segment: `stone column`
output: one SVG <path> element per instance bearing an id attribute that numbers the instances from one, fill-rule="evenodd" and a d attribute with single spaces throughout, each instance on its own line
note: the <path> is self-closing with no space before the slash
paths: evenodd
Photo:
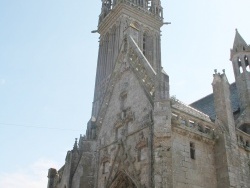
<path id="1" fill-rule="evenodd" d="M 56 183 L 57 183 L 58 174 L 56 169 L 50 168 L 48 172 L 48 181 L 47 188 L 55 188 Z"/>
<path id="2" fill-rule="evenodd" d="M 214 79 L 212 84 L 213 88 L 216 117 L 215 124 L 216 122 L 217 128 L 216 132 L 218 135 L 218 139 L 215 146 L 215 161 L 217 176 L 217 187 L 238 187 L 240 184 L 240 166 L 241 166 L 239 158 L 237 141 L 236 136 L 234 119 L 231 106 L 230 97 L 229 84 L 227 79 L 225 73 L 221 74 L 216 71 L 214 75 Z"/>

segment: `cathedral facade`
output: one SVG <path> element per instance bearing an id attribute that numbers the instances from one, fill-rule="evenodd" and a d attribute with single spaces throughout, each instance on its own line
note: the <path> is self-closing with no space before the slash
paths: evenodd
<path id="1" fill-rule="evenodd" d="M 235 76 L 235 83 L 229 84 L 224 71 L 220 73 L 215 70 L 212 83 L 213 93 L 187 106 L 178 100 L 169 96 L 169 77 L 162 67 L 161 62 L 161 28 L 163 24 L 163 11 L 160 0 L 102 0 L 102 7 L 97 31 L 100 35 L 99 49 L 92 115 L 87 127 L 86 135 L 80 137 L 79 141 L 75 142 L 73 149 L 67 153 L 64 166 L 60 169 L 49 169 L 48 178 L 48 188 L 250 188 L 250 70 L 249 66 L 250 48 L 237 31 L 231 53 L 231 59 Z"/>

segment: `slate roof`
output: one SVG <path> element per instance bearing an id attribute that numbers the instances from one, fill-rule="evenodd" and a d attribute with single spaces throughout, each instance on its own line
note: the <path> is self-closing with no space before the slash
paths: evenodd
<path id="1" fill-rule="evenodd" d="M 172 107 L 173 107 L 181 111 L 189 114 L 202 119 L 206 121 L 211 121 L 209 116 L 208 115 L 203 113 L 204 112 L 201 112 L 196 109 L 195 109 L 189 105 L 187 105 L 183 103 L 180 101 L 176 100 L 172 100 Z"/>
<path id="2" fill-rule="evenodd" d="M 195 102 L 193 102 L 190 106 L 206 114 L 213 120 L 215 120 L 216 114 L 215 115 L 214 99 L 214 95 L 212 94 L 209 95 Z M 237 111 L 238 111 L 239 107 L 239 99 L 237 90 L 236 83 L 232 83 L 229 88 L 230 90 L 231 95 L 230 96 L 231 104 L 233 112 L 233 113 Z"/>

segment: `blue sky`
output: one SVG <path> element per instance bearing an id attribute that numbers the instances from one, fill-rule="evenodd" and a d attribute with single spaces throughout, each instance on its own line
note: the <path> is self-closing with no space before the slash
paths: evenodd
<path id="1" fill-rule="evenodd" d="M 98 49 L 98 34 L 91 34 L 91 31 L 96 29 L 101 6 L 101 0 L 92 0 L 87 2 L 83 0 L 0 0 L 0 132 L 1 154 L 0 167 L 0 187 L 37 188 L 46 187 L 47 180 L 46 176 L 48 167 L 59 167 L 63 165 L 67 150 L 72 149 L 76 137 L 85 133 L 86 125 L 91 115 L 91 108 L 93 96 L 95 73 Z M 236 27 L 247 43 L 250 43 L 249 9 L 250 5 L 250 0 L 209 0 L 191 0 L 187 1 L 175 0 L 166 0 L 162 2 L 165 20 L 173 23 L 162 28 L 162 63 L 165 70 L 170 75 L 170 93 L 187 104 L 200 98 L 212 92 L 211 86 L 213 70 L 217 68 L 220 71 L 225 68 L 229 81 L 233 83 L 234 79 L 231 63 L 229 59 Z"/>

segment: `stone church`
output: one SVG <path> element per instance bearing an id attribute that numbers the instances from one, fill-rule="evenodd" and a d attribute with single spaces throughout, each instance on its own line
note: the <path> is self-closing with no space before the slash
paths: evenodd
<path id="1" fill-rule="evenodd" d="M 161 62 L 161 28 L 163 24 L 163 11 L 160 0 L 102 0 L 102 5 L 97 31 L 100 35 L 99 50 L 92 114 L 87 126 L 86 135 L 75 141 L 73 149 L 67 153 L 64 166 L 59 169 L 49 169 L 48 178 L 48 188 L 250 188 L 250 66 L 249 62 L 250 54 L 250 48 L 237 31 L 231 53 L 231 57 L 235 78 L 235 83 L 229 84 L 224 70 L 221 74 L 215 70 L 212 83 L 213 93 L 187 106 L 178 100 L 169 96 L 169 77 L 162 67 Z"/>

